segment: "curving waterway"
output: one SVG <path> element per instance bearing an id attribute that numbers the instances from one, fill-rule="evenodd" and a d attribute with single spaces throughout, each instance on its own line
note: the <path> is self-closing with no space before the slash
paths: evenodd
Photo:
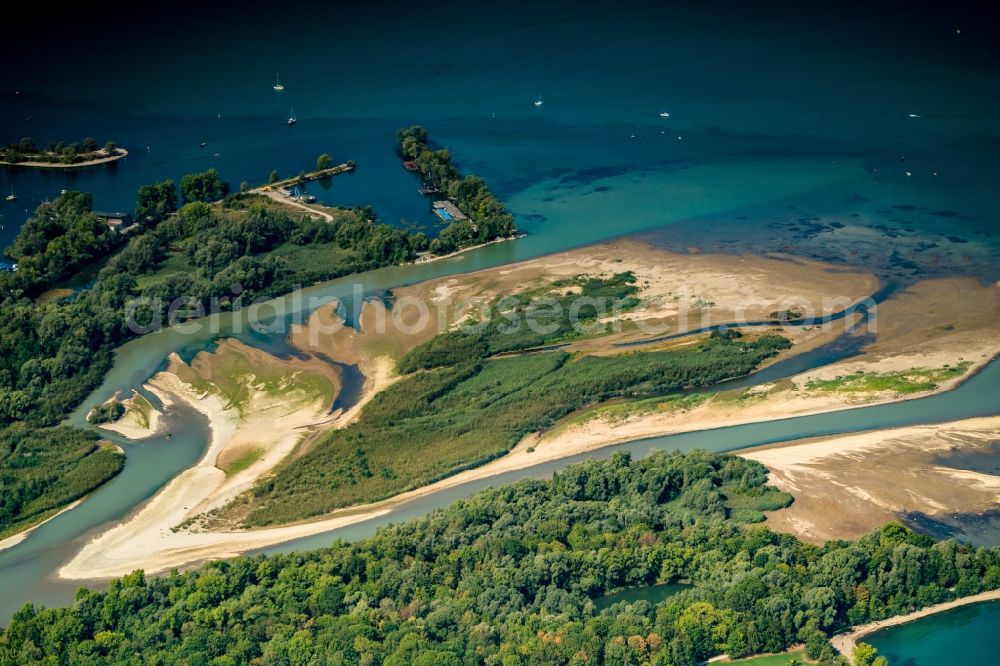
<path id="1" fill-rule="evenodd" d="M 606 457 L 622 449 L 638 457 L 662 449 L 726 451 L 799 438 L 951 420 L 1000 413 L 1000 362 L 994 362 L 952 391 L 920 399 L 843 411 L 652 438 L 625 443 L 464 484 L 396 506 L 388 515 L 270 548 L 264 552 L 283 552 L 327 546 L 335 539 L 356 539 L 373 533 L 379 526 L 417 516 L 467 496 L 484 487 L 528 477 L 543 478 L 564 466 L 593 457 Z M 179 405 L 168 414 L 167 429 L 173 434 L 170 440 L 160 437 L 136 444 L 113 436 L 127 451 L 127 463 L 122 473 L 90 495 L 82 504 L 37 528 L 21 544 L 0 553 L 0 585 L 5 592 L 0 602 L 0 617 L 7 618 L 27 600 L 48 605 L 69 603 L 77 584 L 57 580 L 53 572 L 99 530 L 123 518 L 180 471 L 195 463 L 207 444 L 207 424 L 202 416 Z M 180 348 L 188 349 L 209 344 L 212 336 L 177 339 L 178 331 L 164 330 L 124 345 L 108 378 L 85 405 L 120 388 L 140 383 L 161 364 L 165 353 Z M 314 290 L 328 298 L 351 283 L 339 280 Z M 390 269 L 367 274 L 366 284 L 386 286 Z M 741 382 L 772 381 L 775 373 L 766 370 Z M 222 330 L 231 331 L 238 315 L 217 316 L 230 327 Z M 833 357 L 815 359 L 815 366 L 843 356 L 832 351 Z M 802 370 L 797 366 L 789 366 L 784 375 Z M 82 408 L 72 418 L 82 424 Z"/>
<path id="2" fill-rule="evenodd" d="M 65 188 L 94 192 L 96 209 L 131 208 L 138 185 L 215 166 L 230 183 L 259 182 L 275 167 L 285 175 L 310 167 L 319 151 L 358 162 L 357 173 L 309 186 L 324 204 L 372 204 L 384 221 L 414 229 L 432 227 L 433 217 L 393 152 L 392 133 L 400 126 L 423 123 L 437 142 L 450 147 L 461 169 L 485 176 L 530 236 L 434 263 L 390 268 L 331 282 L 276 301 L 275 321 L 293 322 L 328 300 L 378 295 L 396 286 L 521 260 L 627 234 L 664 230 L 665 244 L 679 249 L 775 251 L 873 265 L 883 278 L 968 273 L 993 281 L 1000 277 L 1000 236 L 996 231 L 1000 99 L 995 76 L 1000 57 L 988 33 L 945 5 L 927 11 L 918 3 L 858 6 L 850 11 L 775 1 L 687 6 L 641 1 L 616 4 L 555 0 L 504 12 L 461 2 L 434 12 L 386 12 L 376 3 L 312 7 L 292 17 L 296 29 L 280 32 L 251 12 L 171 31 L 117 17 L 109 30 L 136 35 L 124 60 L 117 51 L 52 45 L 46 57 L 26 58 L 0 82 L 0 144 L 31 136 L 39 140 L 111 139 L 131 150 L 127 160 L 63 174 L 47 170 L 0 169 L 0 192 L 16 191 L 17 201 L 0 201 L 0 240 L 8 244 L 33 207 Z M 167 419 L 172 438 L 122 444 L 128 457 L 123 472 L 74 508 L 38 528 L 18 546 L 0 552 L 0 624 L 28 599 L 45 605 L 67 604 L 78 584 L 59 582 L 53 574 L 87 539 L 125 516 L 203 454 L 207 424 L 199 414 L 177 405 Z M 370 534 L 380 525 L 425 513 L 488 485 L 544 475 L 572 462 L 625 449 L 639 456 L 657 448 L 725 451 L 794 438 L 958 419 L 1000 413 L 1000 365 L 996 361 L 952 392 L 913 401 L 637 441 L 464 485 L 398 506 L 390 515 L 276 547 L 271 551 L 309 548 Z M 250 328 L 247 312 L 206 317 L 191 331 L 160 330 L 122 346 L 105 381 L 69 420 L 82 426 L 85 407 L 145 380 L 175 351 L 187 358 L 227 334 L 277 354 L 290 353 L 282 333 Z M 894 662 L 925 666 L 949 662 L 947 645 L 981 662 L 999 616 L 995 605 L 936 616 L 871 638 Z M 746 386 L 855 354 L 860 338 L 844 336 L 836 343 L 737 381 Z M 475 39 L 425 39 L 410 49 L 413 35 L 438 35 L 443 15 L 455 25 L 476 26 Z M 291 104 L 300 118 L 294 129 L 284 123 Z M 272 91 L 274 71 L 280 71 L 285 92 Z"/>

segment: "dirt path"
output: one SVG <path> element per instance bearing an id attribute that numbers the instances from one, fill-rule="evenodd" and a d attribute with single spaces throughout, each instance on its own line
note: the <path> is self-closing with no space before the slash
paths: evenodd
<path id="1" fill-rule="evenodd" d="M 254 193 L 266 196 L 280 203 L 296 207 L 321 218 L 328 222 L 332 222 L 334 218 L 332 215 L 326 212 L 309 206 L 279 192 L 274 190 L 266 190 L 259 188 L 251 191 Z"/>

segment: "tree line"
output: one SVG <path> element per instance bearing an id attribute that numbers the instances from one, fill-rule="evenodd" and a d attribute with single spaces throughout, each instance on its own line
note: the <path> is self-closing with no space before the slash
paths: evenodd
<path id="1" fill-rule="evenodd" d="M 19 664 L 360 665 L 411 666 L 542 666 L 580 664 L 690 666 L 723 652 L 733 657 L 780 651 L 800 641 L 809 657 L 825 664 L 841 663 L 827 637 L 848 625 L 902 614 L 927 605 L 1000 586 L 1000 549 L 936 542 L 893 522 L 855 541 L 832 541 L 818 547 L 743 520 L 740 508 L 786 506 L 792 498 L 766 484 L 766 468 L 751 460 L 696 451 L 683 454 L 658 452 L 638 461 L 618 452 L 607 460 L 574 464 L 547 481 L 530 479 L 485 490 L 424 516 L 379 529 L 375 536 L 310 552 L 242 557 L 208 564 L 196 570 L 148 579 L 140 570 L 112 582 L 105 592 L 79 590 L 71 607 L 47 609 L 24 605 L 0 636 L 0 666 Z M 658 602 L 619 602 L 598 612 L 593 600 L 618 588 L 686 580 L 693 586 Z"/>

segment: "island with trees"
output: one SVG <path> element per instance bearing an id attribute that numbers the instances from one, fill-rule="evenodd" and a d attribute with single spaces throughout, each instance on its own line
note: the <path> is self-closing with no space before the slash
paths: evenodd
<path id="1" fill-rule="evenodd" d="M 0 165 L 39 168 L 68 168 L 83 167 L 112 162 L 128 156 L 128 151 L 109 141 L 100 147 L 94 139 L 88 137 L 79 143 L 49 142 L 46 147 L 39 146 L 31 137 L 24 137 L 19 142 L 10 144 L 0 149 Z"/>

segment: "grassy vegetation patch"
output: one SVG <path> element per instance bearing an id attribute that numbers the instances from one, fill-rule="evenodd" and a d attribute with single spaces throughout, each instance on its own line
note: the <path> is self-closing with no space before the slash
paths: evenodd
<path id="1" fill-rule="evenodd" d="M 582 275 L 555 281 L 552 285 L 502 297 L 491 303 L 478 323 L 474 326 L 440 335 L 408 353 L 399 361 L 399 370 L 404 373 L 456 364 L 487 356 L 535 349 L 611 332 L 615 315 L 632 309 L 638 305 L 636 278 L 630 271 L 604 278 Z"/>
<path id="2" fill-rule="evenodd" d="M 273 524 L 319 515 L 344 506 L 375 501 L 426 484 L 503 455 L 528 433 L 546 429 L 575 410 L 615 398 L 642 399 L 662 396 L 690 386 L 708 385 L 747 373 L 790 344 L 784 337 L 763 336 L 751 342 L 716 337 L 694 346 L 668 351 L 626 353 L 613 356 L 580 356 L 558 351 L 489 358 L 490 353 L 500 347 L 535 347 L 538 340 L 525 335 L 506 341 L 494 328 L 474 333 L 445 333 L 419 347 L 402 359 L 400 369 L 411 374 L 376 396 L 364 409 L 359 420 L 345 429 L 326 432 L 304 455 L 281 466 L 274 476 L 260 482 L 244 500 L 253 506 L 246 520 L 247 526 Z M 703 398 L 674 396 L 663 399 L 678 404 L 695 404 Z M 627 280 L 612 279 L 611 288 L 629 287 Z M 555 321 L 557 330 L 566 322 Z"/>
<path id="3" fill-rule="evenodd" d="M 808 390 L 823 392 L 863 393 L 894 392 L 900 394 L 913 394 L 937 389 L 941 383 L 963 375 L 970 368 L 971 362 L 964 361 L 955 365 L 949 365 L 939 368 L 919 368 L 883 373 L 865 372 L 861 371 L 827 380 L 811 380 L 805 385 Z"/>
<path id="4" fill-rule="evenodd" d="M 234 475 L 248 468 L 260 459 L 265 451 L 258 447 L 254 447 L 244 452 L 229 464 L 224 467 L 223 470 L 227 477 Z"/>
<path id="5" fill-rule="evenodd" d="M 192 275 L 197 271 L 197 267 L 191 261 L 185 252 L 182 245 L 174 245 L 167 253 L 163 260 L 159 262 L 155 269 L 145 274 L 138 276 L 137 281 L 139 289 L 145 289 L 155 284 L 161 283 L 173 274 L 186 275 Z"/>
<path id="6" fill-rule="evenodd" d="M 586 412 L 571 420 L 573 425 L 586 423 L 597 419 L 611 423 L 621 422 L 631 418 L 645 416 L 656 413 L 681 412 L 700 406 L 713 397 L 709 393 L 695 393 L 693 394 L 678 394 L 618 402 L 600 406 Z"/>
<path id="7" fill-rule="evenodd" d="M 104 444 L 94 433 L 64 426 L 40 429 L 31 428 L 18 424 L 0 431 L 0 539 L 47 518 L 64 505 L 80 498 L 119 472 L 124 462 L 124 456 L 112 446 Z"/>
<path id="8" fill-rule="evenodd" d="M 279 359 L 269 358 L 252 358 L 238 348 L 223 343 L 215 353 L 201 358 L 195 363 L 196 367 L 179 365 L 173 370 L 181 379 L 202 393 L 216 393 L 223 399 L 227 407 L 234 407 L 244 417 L 255 396 L 262 394 L 282 401 L 290 405 L 318 401 L 332 405 L 336 387 L 330 379 L 317 373 L 298 370 Z"/>
<path id="9" fill-rule="evenodd" d="M 126 411 L 132 415 L 138 425 L 143 428 L 149 428 L 155 410 L 151 403 L 142 395 L 135 392 L 130 400 L 130 405 Z"/>
<path id="10" fill-rule="evenodd" d="M 796 650 L 781 653 L 757 656 L 723 663 L 734 664 L 741 666 L 789 666 L 789 664 L 799 664 L 806 663 L 806 656 L 804 650 Z"/>

